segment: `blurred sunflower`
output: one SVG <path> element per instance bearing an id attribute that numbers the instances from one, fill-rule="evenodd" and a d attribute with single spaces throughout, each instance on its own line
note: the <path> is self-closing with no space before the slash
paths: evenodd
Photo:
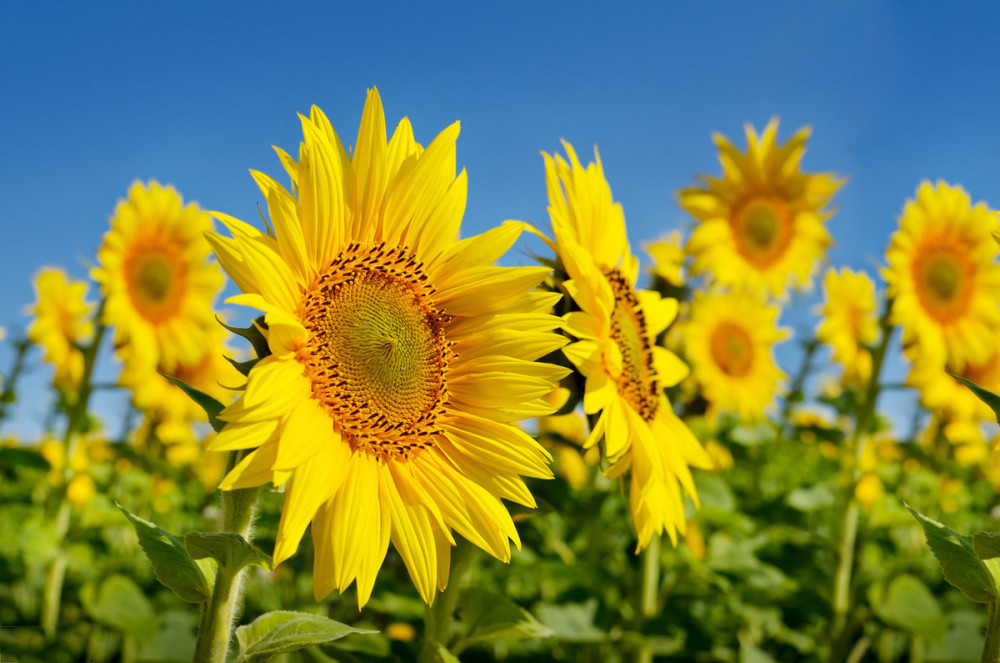
<path id="1" fill-rule="evenodd" d="M 683 189 L 678 196 L 681 207 L 700 222 L 694 230 L 686 248 L 693 257 L 691 274 L 710 273 L 719 284 L 743 287 L 780 296 L 789 284 L 795 287 L 808 287 L 815 265 L 833 242 L 824 224 L 833 213 L 826 206 L 844 182 L 829 173 L 803 173 L 800 164 L 810 132 L 808 128 L 801 129 L 784 145 L 777 145 L 778 120 L 774 118 L 759 137 L 749 123 L 745 128 L 748 147 L 744 154 L 720 134 L 713 135 L 723 169 L 722 178 L 702 176 L 702 185 Z"/>
<path id="2" fill-rule="evenodd" d="M 960 363 L 952 359 L 943 367 L 932 358 L 913 351 L 906 353 L 912 364 L 906 383 L 920 392 L 921 402 L 927 409 L 947 420 L 957 420 L 977 423 L 996 420 L 996 416 L 988 405 L 984 403 L 969 389 L 951 375 L 956 375 L 994 393 L 1000 393 L 1000 348 L 994 348 L 983 362 L 976 363 L 970 362 Z"/>
<path id="3" fill-rule="evenodd" d="M 867 348 L 877 342 L 878 334 L 874 282 L 864 273 L 845 268 L 840 271 L 829 269 L 823 279 L 825 301 L 815 312 L 822 317 L 816 331 L 817 339 L 833 349 L 833 360 L 844 366 L 843 382 L 850 384 L 865 385 L 871 376 L 872 360 L 871 354 Z"/>
<path id="4" fill-rule="evenodd" d="M 349 156 L 325 115 L 316 107 L 302 121 L 304 136 L 297 162 L 279 150 L 279 155 L 292 180 L 294 196 L 265 174 L 252 173 L 268 202 L 272 234 L 264 234 L 233 217 L 217 214 L 233 237 L 208 236 L 223 266 L 244 293 L 229 300 L 264 310 L 271 355 L 253 366 L 243 395 L 220 415 L 228 424 L 209 447 L 216 450 L 255 449 L 222 480 L 226 490 L 288 481 L 274 555 L 277 564 L 294 553 L 310 519 L 315 550 L 314 590 L 317 600 L 356 581 L 359 606 L 367 602 L 390 539 L 401 556 L 421 596 L 428 604 L 447 583 L 453 530 L 503 561 L 510 560 L 509 540 L 520 546 L 517 532 L 501 498 L 534 507 L 534 500 L 519 475 L 550 478 L 550 454 L 512 422 L 552 411 L 543 400 L 567 369 L 533 361 L 563 345 L 556 317 L 547 314 L 559 295 L 532 291 L 548 275 L 548 268 L 493 266 L 521 234 L 523 224 L 511 223 L 457 242 L 468 190 L 465 170 L 455 177 L 458 122 L 441 132 L 426 149 L 415 142 L 409 121 L 404 117 L 388 142 L 381 100 L 375 89 L 369 91 L 354 152 Z"/>
<path id="5" fill-rule="evenodd" d="M 639 262 L 630 252 L 621 204 L 615 203 L 595 149 L 595 161 L 584 169 L 570 143 L 563 142 L 569 160 L 544 154 L 547 189 L 556 250 L 569 278 L 562 286 L 580 308 L 564 317 L 564 330 L 578 340 L 562 350 L 585 378 L 584 410 L 588 414 L 599 415 L 584 446 L 591 447 L 603 439 L 605 455 L 613 465 L 606 474 L 615 478 L 631 468 L 630 503 L 640 551 L 655 533 L 667 532 L 673 542 L 686 529 L 682 489 L 697 502 L 697 495 L 689 467 L 711 468 L 711 460 L 687 426 L 676 416 L 662 389 L 677 384 L 687 376 L 688 368 L 674 353 L 655 345 L 655 339 L 677 315 L 677 300 L 661 298 L 656 292 L 635 290 Z"/>
<path id="6" fill-rule="evenodd" d="M 991 236 L 998 226 L 995 214 L 983 202 L 972 206 L 969 195 L 961 187 L 939 182 L 934 186 L 925 181 L 917 189 L 916 200 L 907 201 L 897 230 L 887 251 L 888 266 L 882 273 L 888 284 L 888 295 L 894 299 L 891 315 L 893 323 L 902 326 L 904 347 L 930 361 L 962 365 L 968 362 L 976 364 L 986 361 L 993 351 L 1000 326 L 1000 267 L 995 262 L 997 247 Z"/>
<path id="7" fill-rule="evenodd" d="M 127 201 L 119 201 L 107 233 L 97 255 L 99 265 L 91 274 L 100 285 L 105 301 L 102 322 L 115 327 L 115 345 L 121 349 L 126 346 L 134 361 L 143 361 L 151 366 L 161 365 L 171 371 L 178 363 L 195 364 L 208 344 L 208 329 L 214 324 L 213 300 L 223 284 L 223 277 L 217 263 L 209 262 L 210 248 L 203 235 L 212 229 L 211 218 L 192 203 L 184 205 L 180 195 L 171 186 L 163 187 L 153 180 L 147 187 L 137 181 L 130 188 Z"/>
<path id="8" fill-rule="evenodd" d="M 94 331 L 92 318 L 93 304 L 86 301 L 87 282 L 69 280 L 60 268 L 43 268 L 35 279 L 36 302 L 28 312 L 35 317 L 27 331 L 27 338 L 44 349 L 43 359 L 56 367 L 52 385 L 61 390 L 75 389 L 81 380 L 84 367 L 84 358 L 80 346 L 90 342 Z"/>
<path id="9" fill-rule="evenodd" d="M 166 444 L 187 443 L 197 446 L 198 440 L 191 426 L 192 422 L 207 420 L 204 410 L 181 390 L 160 373 L 176 378 L 224 403 L 231 402 L 235 389 L 246 380 L 225 357 L 234 354 L 225 344 L 227 335 L 224 327 L 214 322 L 206 331 L 207 343 L 198 359 L 192 365 L 182 361 L 169 370 L 165 365 L 151 366 L 144 361 L 135 361 L 129 352 L 126 356 L 118 383 L 131 392 L 133 405 L 147 416 L 146 424 L 154 427 L 156 436 Z"/>
<path id="10" fill-rule="evenodd" d="M 684 250 L 684 244 L 681 233 L 676 230 L 644 246 L 647 252 L 654 261 L 650 271 L 654 278 L 661 280 L 664 284 L 674 287 L 683 287 L 686 281 L 684 266 L 687 257 Z"/>
<path id="11" fill-rule="evenodd" d="M 767 407 L 782 390 L 787 377 L 776 364 L 773 354 L 773 345 L 787 338 L 788 330 L 775 326 L 780 310 L 749 293 L 708 293 L 698 292 L 692 302 L 690 318 L 684 326 L 685 344 L 695 380 L 701 385 L 703 395 L 709 404 L 707 415 L 712 420 L 724 411 L 734 413 L 743 421 L 757 421 L 763 418 Z"/>

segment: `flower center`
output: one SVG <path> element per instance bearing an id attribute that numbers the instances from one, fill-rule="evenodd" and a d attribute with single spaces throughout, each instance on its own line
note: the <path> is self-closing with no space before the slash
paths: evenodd
<path id="1" fill-rule="evenodd" d="M 752 367 L 754 351 L 751 338 L 744 328 L 725 320 L 719 324 L 711 334 L 710 343 L 710 348 L 713 359 L 723 372 L 734 377 L 739 377 L 747 374 Z"/>
<path id="2" fill-rule="evenodd" d="M 617 389 L 633 409 L 646 421 L 650 421 L 655 417 L 659 403 L 659 390 L 654 367 L 653 352 L 643 311 L 633 288 L 617 269 L 612 269 L 606 275 L 615 295 L 615 307 L 611 320 L 611 336 L 621 353 L 623 368 L 617 380 Z"/>
<path id="3" fill-rule="evenodd" d="M 760 268 L 764 268 L 774 263 L 783 255 L 791 240 L 792 234 L 792 216 L 785 201 L 775 197 L 754 197 L 737 208 L 731 222 L 734 240 L 738 251 L 752 264 Z"/>
<path id="4" fill-rule="evenodd" d="M 177 313 L 187 272 L 184 266 L 168 249 L 153 246 L 137 247 L 125 260 L 125 270 L 129 295 L 135 307 L 144 317 L 153 322 L 160 322 Z"/>
<path id="5" fill-rule="evenodd" d="M 313 397 L 321 403 L 352 448 L 366 450 L 381 457 L 406 458 L 412 449 L 425 448 L 441 431 L 436 424 L 447 400 L 446 377 L 453 344 L 446 340 L 444 329 L 451 319 L 435 307 L 433 290 L 421 265 L 404 248 L 364 247 L 353 243 L 322 272 L 307 293 L 303 306 L 303 320 L 310 337 L 299 355 L 312 382 Z"/>
<path id="6" fill-rule="evenodd" d="M 965 258 L 950 248 L 936 248 L 920 253 L 913 263 L 914 274 L 918 297 L 930 316 L 943 323 L 951 322 L 966 311 L 972 292 L 972 267 Z"/>

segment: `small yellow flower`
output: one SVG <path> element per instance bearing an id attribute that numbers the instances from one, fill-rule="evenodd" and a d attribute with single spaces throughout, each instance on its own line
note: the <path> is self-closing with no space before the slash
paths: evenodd
<path id="1" fill-rule="evenodd" d="M 684 266 L 687 257 L 684 248 L 683 238 L 679 231 L 673 231 L 654 242 L 648 243 L 644 247 L 653 260 L 653 264 L 650 271 L 655 279 L 660 279 L 667 285 L 675 287 L 682 287 L 686 281 Z"/>
<path id="2" fill-rule="evenodd" d="M 989 447 L 983 442 L 971 442 L 956 445 L 953 452 L 955 460 L 960 466 L 967 467 L 972 467 L 981 465 L 987 459 L 990 454 Z"/>
<path id="3" fill-rule="evenodd" d="M 855 497 L 861 507 L 866 510 L 870 510 L 874 505 L 885 493 L 884 486 L 880 478 L 876 474 L 870 473 L 864 475 L 858 482 L 855 488 Z"/>
<path id="4" fill-rule="evenodd" d="M 933 185 L 925 181 L 919 186 L 915 200 L 906 201 L 898 231 L 893 235 L 887 254 L 888 267 L 882 273 L 888 285 L 888 295 L 894 299 L 891 315 L 893 323 L 902 326 L 903 346 L 929 363 L 978 364 L 987 361 L 996 348 L 996 340 L 1000 325 L 1000 265 L 996 264 L 997 246 L 991 236 L 998 226 L 995 214 L 983 203 L 971 204 L 971 199 L 964 189 L 941 182 Z"/>
<path id="5" fill-rule="evenodd" d="M 717 472 L 724 472 L 730 469 L 734 463 L 734 459 L 729 449 L 715 440 L 711 439 L 704 443 L 705 449 L 711 460 L 713 470 Z"/>
<path id="6" fill-rule="evenodd" d="M 689 552 L 694 559 L 701 560 L 705 559 L 707 552 L 707 548 L 705 540 L 697 521 L 690 521 L 687 526 L 687 531 L 685 537 L 685 543 Z"/>
<path id="7" fill-rule="evenodd" d="M 686 246 L 693 259 L 691 274 L 709 273 L 719 284 L 745 287 L 753 291 L 783 294 L 787 286 L 807 287 L 817 263 L 833 242 L 823 222 L 833 215 L 826 207 L 844 182 L 828 173 L 813 174 L 800 171 L 800 164 L 810 132 L 808 128 L 800 129 L 784 146 L 777 143 L 778 121 L 774 118 L 759 136 L 750 124 L 746 124 L 747 152 L 740 152 L 721 134 L 714 135 L 723 171 L 721 179 L 703 175 L 701 185 L 682 190 L 679 195 L 680 205 L 699 222 Z"/>
<path id="8" fill-rule="evenodd" d="M 96 494 L 96 486 L 92 478 L 87 474 L 77 474 L 70 482 L 67 487 L 66 497 L 70 504 L 76 509 L 80 509 L 90 502 Z"/>
<path id="9" fill-rule="evenodd" d="M 407 622 L 390 622 L 385 628 L 385 634 L 389 639 L 404 642 L 412 642 L 416 636 L 416 630 L 413 625 Z"/>
<path id="10" fill-rule="evenodd" d="M 75 389 L 81 380 L 84 366 L 84 358 L 80 346 L 89 343 L 93 334 L 93 323 L 91 316 L 94 306 L 86 300 L 88 286 L 86 282 L 70 280 L 62 270 L 55 268 L 44 268 L 35 279 L 36 302 L 28 312 L 35 317 L 27 331 L 28 339 L 45 349 L 43 359 L 55 367 L 53 385 L 59 389 Z"/>
<path id="11" fill-rule="evenodd" d="M 703 394 L 709 405 L 707 416 L 712 420 L 722 412 L 732 412 L 745 422 L 762 420 L 766 409 L 778 394 L 783 392 L 786 376 L 776 364 L 772 346 L 788 337 L 788 330 L 775 326 L 780 310 L 755 296 L 742 293 L 723 294 L 698 292 L 692 302 L 690 319 L 684 326 L 687 355 L 692 365 L 693 376 L 702 388 Z"/>
<path id="12" fill-rule="evenodd" d="M 868 348 L 877 341 L 878 333 L 874 282 L 865 274 L 844 267 L 839 273 L 833 269 L 828 270 L 824 278 L 825 301 L 816 312 L 823 317 L 816 331 L 817 339 L 832 348 L 834 361 L 840 363 L 844 368 L 843 381 L 848 384 L 861 385 L 866 384 L 871 373 L 872 356 Z"/>

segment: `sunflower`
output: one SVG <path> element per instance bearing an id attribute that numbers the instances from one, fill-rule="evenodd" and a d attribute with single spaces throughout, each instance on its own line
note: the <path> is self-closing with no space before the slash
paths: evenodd
<path id="1" fill-rule="evenodd" d="M 970 362 L 960 363 L 951 358 L 943 367 L 934 358 L 911 351 L 906 353 L 912 364 L 906 383 L 919 391 L 922 405 L 943 419 L 976 422 L 996 421 L 996 417 L 990 407 L 984 403 L 970 389 L 951 376 L 956 375 L 994 393 L 1000 393 L 1000 349 L 994 347 L 984 361 L 976 363 Z"/>
<path id="2" fill-rule="evenodd" d="M 198 361 L 208 343 L 210 326 L 214 324 L 212 301 L 224 283 L 217 263 L 207 262 L 211 250 L 203 235 L 212 229 L 211 218 L 192 203 L 184 205 L 180 195 L 171 186 L 163 187 L 153 180 L 147 187 L 137 181 L 130 188 L 127 201 L 119 201 L 98 255 L 98 266 L 91 274 L 100 285 L 105 299 L 103 323 L 115 326 L 115 344 L 120 349 L 127 347 L 134 361 L 143 361 L 152 366 L 160 365 L 170 370 L 180 363 L 191 365 Z"/>
<path id="3" fill-rule="evenodd" d="M 231 401 L 236 387 L 244 382 L 244 378 L 226 358 L 234 353 L 225 345 L 226 331 L 220 324 L 213 324 L 207 329 L 208 343 L 194 363 L 179 362 L 169 369 L 164 365 L 150 366 L 144 361 L 134 359 L 130 354 L 126 354 L 118 384 L 130 391 L 133 405 L 145 414 L 148 420 L 145 425 L 154 426 L 157 438 L 166 443 L 199 443 L 190 424 L 196 421 L 206 421 L 205 411 L 163 375 L 169 375 L 224 403 Z"/>
<path id="4" fill-rule="evenodd" d="M 775 327 L 780 312 L 777 306 L 767 304 L 756 296 L 744 292 L 724 293 L 706 293 L 698 292 L 692 302 L 690 318 L 684 325 L 685 343 L 694 378 L 701 386 L 703 395 L 709 404 L 708 415 L 711 420 L 724 411 L 735 413 L 743 421 L 759 421 L 764 417 L 765 411 L 776 395 L 783 391 L 786 377 L 774 360 L 773 345 L 789 337 L 786 329 Z"/>
<path id="5" fill-rule="evenodd" d="M 703 176 L 701 185 L 683 189 L 678 196 L 681 207 L 700 222 L 694 230 L 686 248 L 693 257 L 692 275 L 708 271 L 719 284 L 744 287 L 777 295 L 782 294 L 787 286 L 808 287 L 816 264 L 833 242 L 824 224 L 833 213 L 825 207 L 844 182 L 829 173 L 803 173 L 800 164 L 810 132 L 809 128 L 800 129 L 785 145 L 777 145 L 778 121 L 774 118 L 759 136 L 750 124 L 745 125 L 748 149 L 742 154 L 721 134 L 714 134 L 723 170 L 722 178 Z"/>
<path id="6" fill-rule="evenodd" d="M 838 272 L 830 268 L 823 277 L 825 300 L 816 312 L 823 317 L 816 330 L 817 339 L 833 349 L 833 359 L 844 366 L 844 383 L 861 385 L 866 383 L 871 375 L 872 357 L 867 348 L 877 342 L 878 334 L 874 282 L 864 273 L 845 268 Z"/>
<path id="7" fill-rule="evenodd" d="M 653 266 L 650 271 L 654 278 L 661 280 L 665 285 L 675 287 L 683 287 L 686 281 L 684 268 L 686 257 L 682 235 L 678 230 L 672 232 L 645 246 L 647 252 L 653 260 Z"/>
<path id="8" fill-rule="evenodd" d="M 69 280 L 60 268 L 43 268 L 35 279 L 36 302 L 28 312 L 35 317 L 27 331 L 28 339 L 45 349 L 43 359 L 56 367 L 52 385 L 62 390 L 75 389 L 81 380 L 84 367 L 84 358 L 80 346 L 89 342 L 93 334 L 93 322 L 91 318 L 93 304 L 86 301 L 87 282 Z"/>
<path id="9" fill-rule="evenodd" d="M 228 424 L 209 447 L 215 450 L 255 449 L 222 480 L 226 490 L 288 481 L 274 554 L 276 564 L 294 553 L 310 519 L 315 550 L 314 590 L 317 600 L 356 581 L 359 606 L 366 604 L 391 539 L 421 596 L 429 604 L 447 582 L 453 530 L 503 561 L 510 560 L 509 540 L 520 546 L 517 532 L 501 498 L 534 507 L 534 500 L 519 475 L 551 479 L 550 456 L 513 422 L 552 411 L 543 399 L 567 370 L 534 360 L 562 346 L 557 318 L 547 314 L 559 295 L 532 292 L 550 271 L 546 268 L 493 266 L 521 234 L 523 224 L 507 223 L 484 234 L 456 241 L 468 191 L 465 170 L 455 177 L 458 122 L 442 131 L 426 149 L 415 142 L 410 123 L 404 117 L 388 142 L 381 100 L 375 89 L 368 93 L 355 150 L 349 156 L 325 115 L 316 107 L 302 121 L 304 136 L 297 162 L 279 149 L 279 155 L 292 180 L 293 195 L 265 174 L 252 173 L 268 203 L 272 233 L 265 234 L 230 216 L 216 214 L 233 236 L 208 235 L 222 265 L 244 293 L 229 300 L 264 310 L 270 354 L 253 366 L 243 395 L 220 415 Z"/>
<path id="10" fill-rule="evenodd" d="M 941 182 L 933 185 L 925 181 L 917 189 L 916 200 L 907 201 L 897 230 L 887 251 L 888 266 L 882 273 L 888 284 L 888 295 L 893 298 L 892 323 L 902 326 L 904 347 L 930 361 L 960 365 L 981 364 L 990 358 L 1000 326 L 1000 267 L 995 262 L 998 249 L 991 236 L 998 226 L 995 214 L 982 202 L 972 206 L 970 198 L 964 189 Z"/>
<path id="11" fill-rule="evenodd" d="M 682 489 L 697 503 L 697 495 L 689 466 L 708 468 L 712 462 L 696 438 L 674 412 L 662 390 L 683 380 L 689 370 L 674 353 L 655 345 L 655 339 L 675 318 L 678 307 L 677 300 L 661 298 L 656 292 L 635 290 L 639 262 L 630 252 L 622 206 L 614 202 L 596 149 L 594 162 L 584 169 L 570 143 L 563 142 L 569 160 L 544 154 L 547 189 L 556 250 L 569 278 L 562 285 L 580 310 L 566 314 L 563 328 L 577 340 L 562 350 L 585 378 L 584 411 L 598 417 L 584 446 L 589 448 L 603 439 L 605 456 L 614 464 L 607 473 L 615 478 L 631 468 L 630 497 L 631 510 L 640 550 L 648 544 L 654 532 L 667 532 L 673 542 L 686 527 Z"/>

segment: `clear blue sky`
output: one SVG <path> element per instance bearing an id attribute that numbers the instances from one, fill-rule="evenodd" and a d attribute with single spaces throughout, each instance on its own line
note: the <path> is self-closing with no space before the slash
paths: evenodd
<path id="1" fill-rule="evenodd" d="M 174 185 L 188 198 L 252 222 L 261 199 L 246 170 L 281 174 L 271 143 L 295 153 L 301 133 L 295 113 L 322 106 L 346 142 L 354 139 L 367 87 L 379 86 L 390 126 L 407 114 L 424 144 L 455 118 L 462 121 L 458 160 L 469 172 L 469 195 L 464 234 L 474 234 L 511 217 L 546 223 L 541 150 L 556 151 L 563 136 L 585 153 L 598 143 L 615 197 L 623 203 L 633 244 L 689 223 L 674 203 L 674 192 L 699 173 L 719 171 L 709 134 L 716 129 L 739 140 L 745 120 L 761 126 L 773 115 L 780 115 L 783 138 L 805 123 L 815 128 L 804 166 L 850 176 L 830 225 L 838 243 L 830 262 L 868 268 L 884 251 L 902 205 L 923 177 L 962 183 L 974 196 L 1000 206 L 1000 42 L 995 36 L 999 9 L 928 2 L 813 2 L 658 3 L 624 10 L 615 3 L 283 3 L 176 3 L 168 4 L 18 3 L 5 8 L 0 36 L 0 198 L 6 218 L 0 274 L 0 323 L 16 332 L 26 324 L 22 308 L 32 301 L 31 277 L 42 265 L 62 265 L 79 278 L 86 273 L 115 204 L 133 180 L 153 178 Z M 18 419 L 37 418 L 43 406 L 26 402 Z"/>

